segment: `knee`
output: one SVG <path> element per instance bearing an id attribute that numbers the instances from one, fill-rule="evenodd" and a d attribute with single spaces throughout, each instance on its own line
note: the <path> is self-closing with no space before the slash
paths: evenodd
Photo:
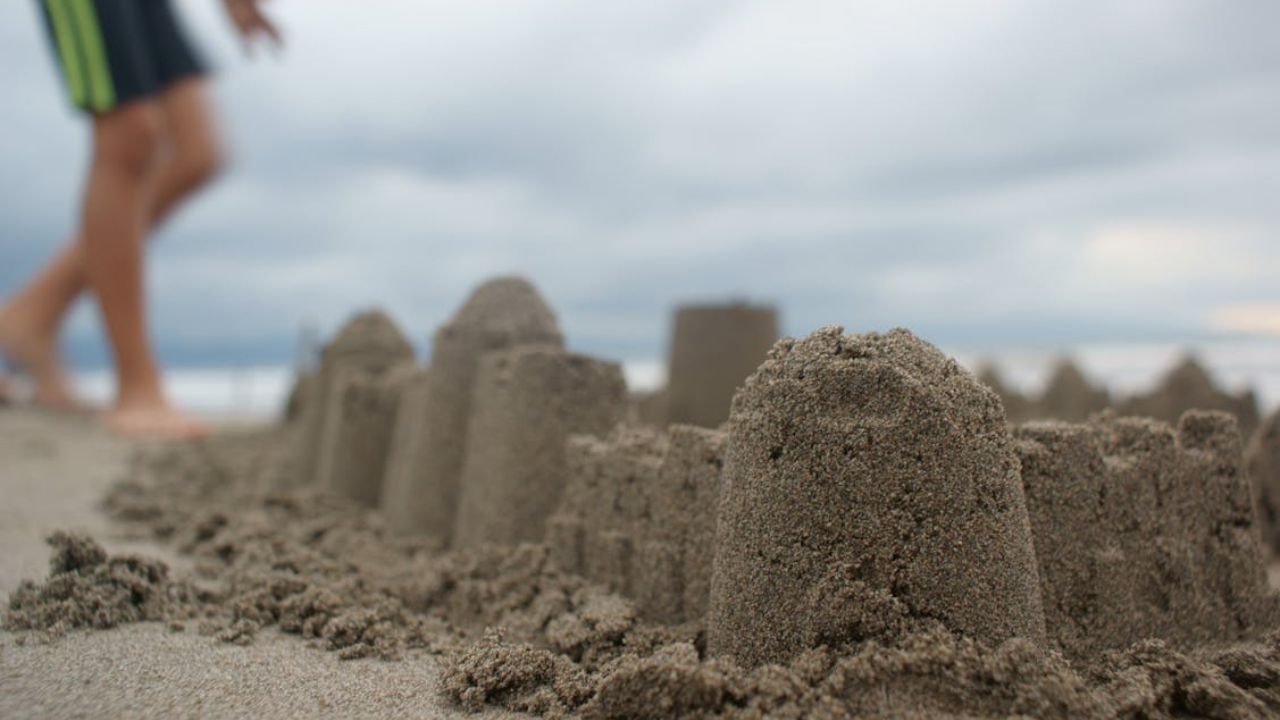
<path id="1" fill-rule="evenodd" d="M 98 118 L 95 124 L 95 153 L 100 160 L 132 174 L 143 175 L 151 171 L 158 160 L 163 146 L 163 127 L 158 111 L 148 103 L 136 103 L 113 111 Z"/>
<path id="2" fill-rule="evenodd" d="M 172 172 L 178 184 L 185 188 L 193 189 L 206 184 L 215 178 L 223 169 L 226 161 L 224 152 L 215 139 L 210 139 L 196 143 L 178 144 L 174 149 L 172 159 Z"/>

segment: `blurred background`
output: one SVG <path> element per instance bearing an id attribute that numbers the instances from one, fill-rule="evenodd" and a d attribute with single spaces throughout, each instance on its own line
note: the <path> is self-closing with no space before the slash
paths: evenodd
<path id="1" fill-rule="evenodd" d="M 571 348 L 623 361 L 635 387 L 662 385 L 672 307 L 681 302 L 744 299 L 778 306 L 787 335 L 838 322 L 853 331 L 906 326 L 971 364 L 992 357 L 1013 385 L 1030 391 L 1042 383 L 1054 356 L 1069 351 L 1088 374 L 1123 392 L 1145 389 L 1185 350 L 1193 350 L 1227 388 L 1255 387 L 1266 410 L 1280 399 L 1280 3 L 1170 0 L 1055 3 L 1045 1 L 651 0 L 638 4 L 556 0 L 471 3 L 430 0 L 280 0 L 269 6 L 289 34 L 285 53 L 248 60 L 226 27 L 217 0 L 181 0 L 187 23 L 218 71 L 217 94 L 234 163 L 220 183 L 164 229 L 149 268 L 155 336 L 178 401 L 215 416 L 274 412 L 287 389 L 294 365 L 357 308 L 384 305 L 422 348 L 478 281 L 499 273 L 527 274 L 557 310 Z M 34 2 L 0 2 L 0 295 L 13 291 L 70 233 L 87 151 L 87 128 L 66 104 Z M 82 303 L 65 340 L 81 386 L 94 398 L 110 392 L 109 360 L 93 306 Z"/>

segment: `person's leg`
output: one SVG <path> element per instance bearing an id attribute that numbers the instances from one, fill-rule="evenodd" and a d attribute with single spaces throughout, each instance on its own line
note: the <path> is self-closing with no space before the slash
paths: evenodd
<path id="1" fill-rule="evenodd" d="M 36 386 L 36 402 L 44 406 L 61 410 L 75 409 L 77 405 L 67 383 L 57 346 L 60 329 L 67 311 L 84 288 L 83 249 L 73 244 L 63 249 L 29 284 L 0 307 L 0 352 L 31 374 Z"/>
<path id="2" fill-rule="evenodd" d="M 68 410 L 76 405 L 67 384 L 57 348 L 57 339 L 66 313 L 87 285 L 84 245 L 73 240 L 23 289 L 0 308 L 0 352 L 10 356 L 31 373 L 36 383 L 38 404 Z M 160 161 L 147 210 L 148 224 L 151 229 L 163 223 L 180 204 L 216 174 L 222 163 L 217 131 L 209 105 L 206 80 L 197 76 L 179 82 L 161 94 L 158 103 L 168 141 L 167 153 Z"/>
<path id="3" fill-rule="evenodd" d="M 100 307 L 112 348 L 118 385 L 116 400 L 104 419 L 109 428 L 133 437 L 172 438 L 197 436 L 208 432 L 204 425 L 178 411 L 168 403 L 148 337 L 144 296 L 144 237 L 147 231 L 163 123 L 159 101 L 138 101 L 94 117 L 94 155 L 84 202 L 81 237 L 88 280 Z"/>

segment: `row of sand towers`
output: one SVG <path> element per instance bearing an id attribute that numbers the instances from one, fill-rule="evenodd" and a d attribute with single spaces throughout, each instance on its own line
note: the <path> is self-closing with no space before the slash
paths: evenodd
<path id="1" fill-rule="evenodd" d="M 434 339 L 430 365 L 419 369 L 409 345 L 385 314 L 357 315 L 324 350 L 318 374 L 300 386 L 298 477 L 381 509 L 391 530 L 429 536 L 449 547 L 545 541 L 562 569 L 584 575 L 633 599 L 642 615 L 659 622 L 703 624 L 709 652 L 750 665 L 785 660 L 804 648 L 849 640 L 884 639 L 933 624 L 992 644 L 1019 637 L 1079 658 L 1153 636 L 1182 644 L 1241 637 L 1276 617 L 1276 602 L 1268 592 L 1237 421 L 1226 412 L 1191 411 L 1177 425 L 1105 413 L 1081 424 L 1035 423 L 1011 429 L 998 396 L 937 350 L 904 330 L 855 336 L 833 327 L 775 344 L 724 409 L 709 408 L 702 425 L 641 425 L 618 365 L 566 351 L 553 313 L 529 282 L 506 277 L 481 286 Z M 718 312 L 741 320 L 742 334 L 718 326 L 709 307 L 679 315 L 663 418 L 676 419 L 723 391 L 725 368 L 776 336 L 776 317 L 770 309 L 735 306 Z M 681 351 L 681 323 L 693 326 L 684 344 L 710 341 L 699 350 Z M 682 391 L 685 374 L 703 380 Z"/>

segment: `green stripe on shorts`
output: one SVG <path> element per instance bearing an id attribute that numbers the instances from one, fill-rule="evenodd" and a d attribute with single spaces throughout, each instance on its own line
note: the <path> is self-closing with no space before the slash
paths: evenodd
<path id="1" fill-rule="evenodd" d="M 90 104 L 95 111 L 105 111 L 113 108 L 116 103 L 116 96 L 96 10 L 90 0 L 67 0 L 71 6 L 76 27 L 81 40 L 89 76 Z"/>
<path id="2" fill-rule="evenodd" d="M 88 100 L 86 93 L 79 50 L 69 13 L 60 0 L 43 0 L 54 31 L 55 41 L 62 69 L 73 103 L 82 107 L 87 106 Z"/>

